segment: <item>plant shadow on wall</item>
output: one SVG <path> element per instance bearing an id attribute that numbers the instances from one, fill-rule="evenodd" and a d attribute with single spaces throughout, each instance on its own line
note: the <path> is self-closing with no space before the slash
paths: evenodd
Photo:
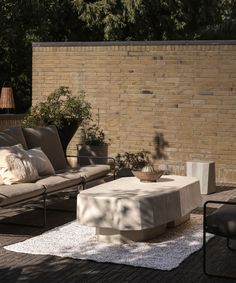
<path id="1" fill-rule="evenodd" d="M 60 138 L 62 143 L 63 149 L 65 153 L 68 145 L 71 139 L 75 133 L 79 126 L 91 119 L 91 106 L 85 99 L 85 95 L 83 91 L 82 91 L 77 95 L 74 96 L 69 88 L 64 86 L 61 86 L 55 90 L 47 96 L 46 100 L 38 103 L 30 109 L 30 111 L 23 121 L 22 125 L 25 127 L 37 127 L 50 125 L 54 125 L 57 127 Z"/>
<path id="2" fill-rule="evenodd" d="M 168 141 L 164 139 L 164 137 L 163 133 L 157 132 L 156 131 L 154 138 L 154 143 L 155 153 L 153 154 L 153 158 L 157 160 L 164 159 L 164 160 L 168 159 L 168 157 L 166 153 L 165 154 L 165 149 L 170 146 L 169 145 Z"/>
<path id="3" fill-rule="evenodd" d="M 168 159 L 168 155 L 166 153 L 166 148 L 170 147 L 169 146 L 169 142 L 164 138 L 164 134 L 156 131 L 153 140 L 154 148 L 154 152 L 152 156 L 153 160 L 166 160 Z M 159 166 L 159 167 L 163 169 L 167 175 L 171 173 L 171 170 L 167 167 L 169 166 L 164 164 Z"/>

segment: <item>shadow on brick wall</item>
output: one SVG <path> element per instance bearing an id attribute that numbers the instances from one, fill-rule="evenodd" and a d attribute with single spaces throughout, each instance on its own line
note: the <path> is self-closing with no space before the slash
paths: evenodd
<path id="1" fill-rule="evenodd" d="M 153 156 L 154 159 L 164 159 L 164 160 L 168 159 L 168 157 L 165 152 L 165 148 L 170 146 L 167 140 L 165 140 L 163 133 L 157 132 L 156 131 L 154 138 L 154 144 L 155 152 Z"/>

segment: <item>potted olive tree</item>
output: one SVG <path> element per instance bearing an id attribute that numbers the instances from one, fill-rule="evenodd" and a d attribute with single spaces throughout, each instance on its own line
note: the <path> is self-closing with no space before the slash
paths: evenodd
<path id="1" fill-rule="evenodd" d="M 31 108 L 30 111 L 23 121 L 23 127 L 36 127 L 50 125 L 54 125 L 57 127 L 60 138 L 62 143 L 63 149 L 65 153 L 68 145 L 71 139 L 80 125 L 87 121 L 91 118 L 91 107 L 89 103 L 85 100 L 85 96 L 83 92 L 76 96 L 73 96 L 69 88 L 64 86 L 60 86 L 60 87 L 47 96 L 45 101 L 40 102 Z"/>
<path id="2" fill-rule="evenodd" d="M 98 129 L 100 128 L 95 124 L 90 125 L 82 127 L 81 132 L 81 143 L 77 145 L 79 161 L 80 165 L 96 164 L 98 163 L 103 164 L 107 163 L 108 155 L 108 148 L 109 142 L 106 141 L 105 135 L 102 129 Z"/>

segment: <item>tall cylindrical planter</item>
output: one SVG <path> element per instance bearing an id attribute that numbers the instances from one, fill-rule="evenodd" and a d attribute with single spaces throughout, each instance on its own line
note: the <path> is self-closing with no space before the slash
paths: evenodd
<path id="1" fill-rule="evenodd" d="M 77 145 L 78 155 L 78 159 L 80 166 L 84 166 L 94 164 L 105 164 L 109 161 L 107 160 L 108 154 L 108 144 L 98 145 L 85 145 L 79 144 Z M 97 157 L 105 157 L 103 158 L 95 158 Z M 85 156 L 87 157 L 82 157 Z"/>
<path id="2" fill-rule="evenodd" d="M 69 143 L 73 137 L 79 126 L 79 123 L 76 121 L 69 124 L 64 123 L 63 127 L 62 128 L 58 128 L 58 133 L 62 144 L 63 150 L 66 156 L 66 151 Z"/>

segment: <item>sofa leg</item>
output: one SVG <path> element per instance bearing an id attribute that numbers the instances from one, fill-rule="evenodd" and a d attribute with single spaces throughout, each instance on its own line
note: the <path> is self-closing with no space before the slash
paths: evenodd
<path id="1" fill-rule="evenodd" d="M 227 238 L 227 248 L 232 251 L 236 251 L 236 249 L 231 247 L 230 246 L 230 240 L 231 239 Z"/>
<path id="2" fill-rule="evenodd" d="M 46 217 L 46 194 L 44 194 L 43 199 L 43 227 L 47 226 L 46 225 L 47 220 Z"/>

